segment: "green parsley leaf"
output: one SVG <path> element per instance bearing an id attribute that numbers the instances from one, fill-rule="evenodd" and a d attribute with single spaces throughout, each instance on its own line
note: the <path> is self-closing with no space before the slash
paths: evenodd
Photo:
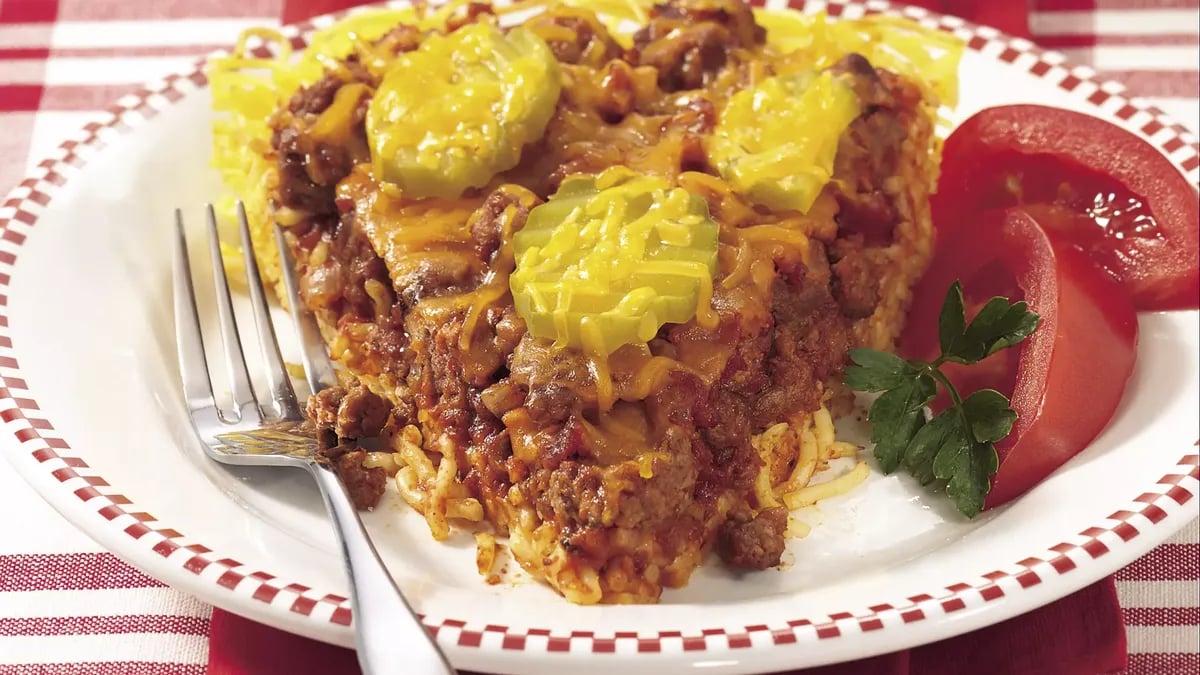
<path id="1" fill-rule="evenodd" d="M 1002 349 L 1017 344 L 1025 339 L 1036 329 L 1039 319 L 1038 314 L 1028 311 L 1027 303 L 1023 301 L 1011 304 L 1004 297 L 992 297 L 978 312 L 959 337 L 951 341 L 951 348 L 942 347 L 944 360 L 967 364 L 973 364 Z M 944 340 L 940 334 L 940 341 Z"/>
<path id="2" fill-rule="evenodd" d="M 963 428 L 957 419 L 950 426 L 951 430 L 947 435 L 946 441 L 940 446 L 932 464 L 933 473 L 936 478 L 943 481 L 948 481 L 954 477 L 958 469 L 960 457 L 971 450 L 971 440 L 962 432 Z M 957 414 L 954 410 L 950 412 L 957 418 Z"/>
<path id="3" fill-rule="evenodd" d="M 904 455 L 904 465 L 913 476 L 923 485 L 930 485 L 936 478 L 933 463 L 944 446 L 956 444 L 965 439 L 960 422 L 960 419 L 955 410 L 950 409 L 940 413 L 934 417 L 917 432 L 905 450 Z"/>
<path id="4" fill-rule="evenodd" d="M 1007 436 L 1017 418 L 1017 413 L 1010 408 L 1008 399 L 998 391 L 990 389 L 983 389 L 973 393 L 964 400 L 962 406 L 966 417 L 970 422 L 972 434 L 977 441 L 986 443 L 999 441 Z"/>
<path id="5" fill-rule="evenodd" d="M 890 473 L 899 467 L 904 450 L 925 421 L 924 408 L 933 398 L 936 393 L 936 382 L 927 374 L 917 374 L 915 370 L 912 377 L 903 380 L 877 398 L 868 412 L 868 419 L 872 424 L 872 440 L 875 444 L 875 455 L 885 473 Z"/>
<path id="6" fill-rule="evenodd" d="M 944 446 L 935 459 L 933 465 L 935 477 L 946 482 L 946 492 L 961 513 L 970 518 L 982 511 L 987 495 L 990 490 L 990 477 L 998 467 L 998 458 L 993 444 L 973 442 L 963 437 L 963 442 Z"/>
<path id="7" fill-rule="evenodd" d="M 932 362 L 906 361 L 892 354 L 866 349 L 850 350 L 851 365 L 846 368 L 845 383 L 853 390 L 881 393 L 868 411 L 876 457 L 886 474 L 902 466 L 933 493 L 943 489 L 962 514 L 973 517 L 983 509 L 990 486 L 990 478 L 998 469 L 998 456 L 994 444 L 1009 435 L 1018 416 L 1002 393 L 989 389 L 975 391 L 964 400 L 939 367 L 947 361 L 972 365 L 1003 349 L 1020 343 L 1035 331 L 1040 319 L 1022 300 L 1011 304 L 1003 297 L 991 298 L 968 323 L 962 286 L 956 281 L 948 290 L 938 320 L 938 338 L 942 354 Z M 938 382 L 946 389 L 953 404 L 926 423 L 924 409 L 936 395 Z"/>
<path id="8" fill-rule="evenodd" d="M 966 324 L 963 293 L 961 283 L 955 280 L 948 291 L 939 318 L 939 336 L 940 348 L 944 354 L 951 351 L 956 340 L 960 339 L 964 333 Z"/>
<path id="9" fill-rule="evenodd" d="M 905 381 L 916 377 L 918 371 L 905 361 L 894 354 L 868 349 L 851 349 L 849 355 L 854 364 L 847 367 L 845 373 L 845 383 L 851 388 L 858 391 L 869 392 L 885 391 L 902 385 Z"/>

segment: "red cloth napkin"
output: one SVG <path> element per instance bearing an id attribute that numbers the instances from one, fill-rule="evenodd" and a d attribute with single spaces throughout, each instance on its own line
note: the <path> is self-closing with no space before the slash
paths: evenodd
<path id="1" fill-rule="evenodd" d="M 968 671 L 974 675 L 1095 675 L 1123 670 L 1127 660 L 1125 631 L 1113 581 L 1111 577 L 1052 604 L 1019 617 L 962 636 L 912 649 L 847 663 L 789 673 L 789 675 L 954 675 Z M 208 673 L 212 675 L 264 675 L 351 674 L 360 672 L 353 651 L 292 635 L 216 609 L 211 622 Z M 997 2 L 993 0 L 914 0 L 911 4 L 942 13 L 952 14 L 1017 35 L 1029 36 L 1027 2 Z M 284 0 L 282 21 L 290 23 L 358 4 L 355 0 Z"/>
<path id="2" fill-rule="evenodd" d="M 1126 664 L 1126 637 L 1113 581 L 1111 577 L 1038 610 L 962 636 L 908 650 L 857 661 L 788 673 L 792 675 L 981 675 L 1097 675 L 1122 671 Z M 230 613 L 214 610 L 210 632 L 208 675 L 352 675 L 360 672 L 354 652 L 276 630 Z"/>

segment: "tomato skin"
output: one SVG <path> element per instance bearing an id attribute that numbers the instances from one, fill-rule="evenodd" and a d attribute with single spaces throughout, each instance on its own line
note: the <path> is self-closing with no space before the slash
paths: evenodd
<path id="1" fill-rule="evenodd" d="M 932 205 L 940 236 L 947 236 L 960 229 L 969 228 L 982 208 L 1046 200 L 1045 193 L 1064 183 L 1081 187 L 1085 198 L 1099 185 L 1101 194 L 1110 195 L 1114 186 L 1124 191 L 1157 225 L 1156 231 L 1145 234 L 1109 232 L 1096 223 L 1067 235 L 1125 283 L 1137 309 L 1155 310 L 1200 308 L 1200 200 L 1195 189 L 1167 158 L 1143 139 L 1113 124 L 1087 114 L 1036 105 L 1011 105 L 982 110 L 958 127 L 945 142 L 938 192 Z M 1031 191 L 1043 193 L 1027 199 L 1013 195 L 1004 203 L 996 202 L 995 191 L 1009 176 L 1026 174 Z"/>
<path id="2" fill-rule="evenodd" d="M 1009 436 L 996 444 L 1000 461 L 985 508 L 1001 505 L 1028 490 L 1088 445 L 1104 429 L 1116 410 L 1134 366 L 1137 338 L 1136 312 L 1123 286 L 1076 247 L 1047 233 L 1071 226 L 1067 219 L 1079 217 L 1059 209 L 997 209 L 980 215 L 978 229 L 961 231 L 941 242 L 929 271 L 914 290 L 914 306 L 901 347 L 905 357 L 930 360 L 939 354 L 937 327 L 942 298 L 953 281 L 962 280 L 968 300 L 984 301 L 991 293 L 1008 291 L 1010 301 L 1022 297 L 1041 318 L 1038 328 L 1029 339 L 976 365 L 944 369 L 964 397 L 983 387 L 995 388 L 1008 396 L 1018 418 Z M 985 366 L 994 358 L 1000 367 Z"/>

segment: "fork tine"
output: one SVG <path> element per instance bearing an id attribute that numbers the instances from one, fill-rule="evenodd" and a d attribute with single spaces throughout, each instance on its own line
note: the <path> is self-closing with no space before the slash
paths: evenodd
<path id="1" fill-rule="evenodd" d="M 281 263 L 281 272 L 288 297 L 288 302 L 292 318 L 302 347 L 301 357 L 310 391 L 314 394 L 322 390 L 337 385 L 337 379 L 315 319 L 310 312 L 305 311 L 300 297 L 294 262 L 290 251 L 285 241 L 282 228 L 276 223 L 275 229 L 277 246 L 279 250 Z"/>
<path id="2" fill-rule="evenodd" d="M 245 266 L 259 342 L 260 350 L 267 366 L 267 375 L 272 394 L 272 398 L 281 419 L 299 419 L 301 415 L 300 408 L 280 351 L 252 242 L 244 204 L 239 201 L 237 205 L 237 211 Z"/>
<path id="3" fill-rule="evenodd" d="M 177 208 L 175 213 L 176 229 L 173 268 L 174 308 L 177 348 L 180 369 L 186 401 L 190 412 L 195 413 L 202 410 L 216 411 L 216 405 L 205 352 L 201 326 L 196 302 L 184 227 L 182 211 Z"/>
<path id="4" fill-rule="evenodd" d="M 234 406 L 239 421 L 261 419 L 246 363 L 232 302 L 229 286 L 221 255 L 214 209 L 211 204 L 207 206 L 210 252 L 212 261 L 218 316 Z"/>

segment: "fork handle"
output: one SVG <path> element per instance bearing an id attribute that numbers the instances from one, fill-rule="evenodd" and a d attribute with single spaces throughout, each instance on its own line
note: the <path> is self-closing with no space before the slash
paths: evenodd
<path id="1" fill-rule="evenodd" d="M 395 672 L 399 669 L 409 672 L 436 675 L 453 675 L 455 671 L 401 593 L 379 557 L 340 478 L 328 465 L 310 462 L 308 466 L 319 486 L 339 540 L 350 584 L 358 660 L 365 675 Z"/>

